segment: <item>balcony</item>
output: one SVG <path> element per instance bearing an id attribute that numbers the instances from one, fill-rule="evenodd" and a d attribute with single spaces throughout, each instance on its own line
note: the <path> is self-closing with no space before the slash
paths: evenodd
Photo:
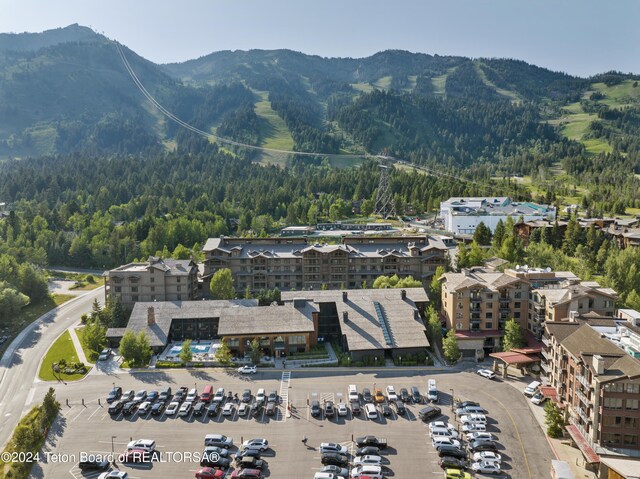
<path id="1" fill-rule="evenodd" d="M 480 311 L 481 305 L 482 304 L 478 301 L 474 301 L 470 303 L 470 309 L 473 311 Z"/>
<path id="2" fill-rule="evenodd" d="M 591 383 L 587 381 L 586 377 L 582 375 L 576 374 L 575 376 L 578 381 L 581 384 L 586 388 L 589 389 L 591 388 Z"/>
<path id="3" fill-rule="evenodd" d="M 541 354 L 546 361 L 548 362 L 552 356 L 551 352 L 546 349 L 543 348 L 541 351 Z"/>
<path id="4" fill-rule="evenodd" d="M 575 406 L 574 409 L 580 418 L 586 423 L 591 422 L 591 418 L 588 416 L 583 408 L 579 406 Z"/>
<path id="5" fill-rule="evenodd" d="M 541 369 L 548 375 L 551 373 L 551 365 L 548 363 L 544 361 L 543 360 L 540 364 Z"/>
<path id="6" fill-rule="evenodd" d="M 575 394 L 580 400 L 584 404 L 588 406 L 590 403 L 586 395 L 579 390 L 577 390 L 576 389 Z"/>
<path id="7" fill-rule="evenodd" d="M 544 345 L 548 348 L 552 347 L 551 346 L 551 340 L 549 337 L 545 336 L 543 336 L 541 340 Z"/>

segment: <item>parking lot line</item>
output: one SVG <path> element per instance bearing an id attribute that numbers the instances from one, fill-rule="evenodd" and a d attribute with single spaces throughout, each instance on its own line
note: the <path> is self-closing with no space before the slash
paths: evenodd
<path id="1" fill-rule="evenodd" d="M 93 413 L 89 416 L 88 420 L 89 420 L 98 412 L 103 410 L 102 406 L 98 406 Z"/>

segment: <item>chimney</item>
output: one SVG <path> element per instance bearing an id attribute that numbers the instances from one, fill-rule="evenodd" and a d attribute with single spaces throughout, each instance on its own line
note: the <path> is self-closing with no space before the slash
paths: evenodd
<path id="1" fill-rule="evenodd" d="M 348 315 L 348 311 L 343 311 L 343 319 L 344 323 L 348 323 L 349 320 Z"/>
<path id="2" fill-rule="evenodd" d="M 593 367 L 596 372 L 597 375 L 601 375 L 604 374 L 604 358 L 600 355 L 594 355 L 593 358 Z"/>
<path id="3" fill-rule="evenodd" d="M 156 324 L 154 307 L 149 307 L 148 310 L 147 324 L 150 326 Z"/>
<path id="4" fill-rule="evenodd" d="M 342 298 L 343 302 L 347 302 L 348 300 L 348 293 L 347 291 L 343 291 L 342 294 Z"/>
<path id="5" fill-rule="evenodd" d="M 402 289 L 404 290 L 401 290 L 401 296 L 402 300 L 406 300 L 406 290 Z"/>

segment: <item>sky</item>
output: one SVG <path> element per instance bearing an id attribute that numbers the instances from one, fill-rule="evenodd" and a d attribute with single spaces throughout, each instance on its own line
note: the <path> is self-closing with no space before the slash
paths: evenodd
<path id="1" fill-rule="evenodd" d="M 144 57 L 157 63 L 179 62 L 222 50 L 274 49 L 283 48 L 330 57 L 365 57 L 382 50 L 399 49 L 430 54 L 514 58 L 555 70 L 585 76 L 611 70 L 640 73 L 640 44 L 636 35 L 640 19 L 640 1 L 634 0 L 271 0 L 0 0 L 0 33 L 38 32 L 75 23 L 89 27 L 127 46 Z"/>

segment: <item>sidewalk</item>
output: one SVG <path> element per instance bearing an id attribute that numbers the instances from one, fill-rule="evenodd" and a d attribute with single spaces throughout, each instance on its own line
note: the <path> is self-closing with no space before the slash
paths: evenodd
<path id="1" fill-rule="evenodd" d="M 569 441 L 565 439 L 555 439 L 551 438 L 546 435 L 546 429 L 543 405 L 538 406 L 527 400 L 527 402 L 532 412 L 548 441 L 558 460 L 566 461 L 569 465 L 576 479 L 596 479 L 597 477 L 593 472 L 589 471 L 585 468 L 585 462 L 582 453 L 577 447 L 573 447 L 569 445 Z M 531 376 L 522 376 L 520 372 L 517 368 L 510 368 L 509 377 L 504 381 L 523 393 L 525 387 L 534 380 Z"/>
<path id="2" fill-rule="evenodd" d="M 76 333 L 76 329 L 75 328 L 79 325 L 75 324 L 68 329 L 73 343 L 80 362 L 81 362 L 88 366 L 92 364 L 85 355 L 85 354 L 79 339 Z"/>

